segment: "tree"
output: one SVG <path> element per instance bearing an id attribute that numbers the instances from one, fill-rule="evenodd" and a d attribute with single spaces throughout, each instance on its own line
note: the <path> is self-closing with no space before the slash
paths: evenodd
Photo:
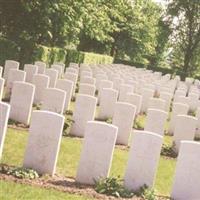
<path id="1" fill-rule="evenodd" d="M 172 25 L 171 27 L 173 31 L 172 38 L 172 45 L 174 50 L 173 57 L 173 63 L 178 64 L 187 75 L 193 75 L 200 67 L 199 59 L 198 57 L 200 54 L 200 4 L 199 0 L 174 0 L 169 4 L 168 9 L 169 20 Z"/>

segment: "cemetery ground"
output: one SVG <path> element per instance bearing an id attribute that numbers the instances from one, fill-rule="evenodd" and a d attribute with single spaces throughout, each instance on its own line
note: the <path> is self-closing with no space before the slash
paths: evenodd
<path id="1" fill-rule="evenodd" d="M 78 185 L 74 182 L 80 156 L 83 139 L 66 135 L 62 137 L 62 141 L 57 164 L 56 176 L 52 178 L 49 176 L 44 176 L 35 180 L 21 180 L 8 175 L 0 174 L 0 194 L 5 196 L 0 197 L 3 199 L 43 199 L 47 194 L 49 199 L 111 199 L 114 197 L 110 197 L 96 193 L 94 189 L 88 186 Z M 20 167 L 22 164 L 28 137 L 28 129 L 9 125 L 4 146 L 4 151 L 1 163 L 11 166 Z M 155 191 L 158 196 L 158 199 L 168 199 L 172 185 L 173 177 L 175 171 L 176 159 L 171 156 L 161 155 L 155 184 Z M 116 145 L 110 175 L 112 177 L 118 177 L 123 178 L 128 158 L 129 147 L 127 147 Z M 136 120 L 135 125 L 137 129 L 141 129 L 144 125 L 145 117 L 144 115 L 139 115 Z M 165 136 L 164 145 L 168 147 L 172 144 L 172 140 L 171 136 Z M 71 109 L 73 110 L 74 105 L 72 102 Z M 70 115 L 66 116 L 69 120 Z"/>

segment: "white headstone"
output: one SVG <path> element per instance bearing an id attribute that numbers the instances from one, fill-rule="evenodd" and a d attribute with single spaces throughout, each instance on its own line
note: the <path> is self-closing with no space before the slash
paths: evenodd
<path id="1" fill-rule="evenodd" d="M 70 134 L 73 135 L 83 137 L 84 135 L 85 130 L 87 122 L 90 121 L 94 120 L 97 101 L 97 100 L 95 97 L 87 95 L 78 94 L 76 98 L 75 107 L 75 109 L 73 113 L 73 120 L 74 122 L 70 131 Z"/>
<path id="2" fill-rule="evenodd" d="M 30 64 L 25 64 L 24 66 L 24 70 L 26 73 L 26 77 L 25 81 L 31 83 L 32 83 L 33 79 L 33 76 L 38 73 L 38 66 Z"/>
<path id="3" fill-rule="evenodd" d="M 166 101 L 165 107 L 165 111 L 167 111 L 168 112 L 170 108 L 171 103 L 173 95 L 172 93 L 166 92 L 161 92 L 160 94 L 160 98 Z"/>
<path id="4" fill-rule="evenodd" d="M 61 78 L 64 72 L 64 70 L 63 66 L 57 64 L 53 64 L 52 66 L 51 64 L 51 69 L 53 69 L 57 71 L 58 73 L 58 77 Z"/>
<path id="5" fill-rule="evenodd" d="M 134 121 L 136 110 L 136 106 L 133 105 L 128 103 L 122 102 L 116 102 L 114 112 L 112 124 L 118 127 L 118 132 L 116 144 L 128 145 L 129 139 L 132 129 Z"/>
<path id="6" fill-rule="evenodd" d="M 101 178 L 105 178 L 108 177 L 110 171 L 113 154 L 117 135 L 117 127 L 101 122 L 89 121 L 91 122 L 88 122 L 86 127 L 84 140 L 82 152 L 76 177 L 76 181 L 80 183 L 89 184 L 93 184 Z"/>
<path id="7" fill-rule="evenodd" d="M 9 116 L 10 109 L 10 105 L 6 103 L 0 101 L 0 161 L 1 159 L 3 148 L 4 142 L 6 133 L 8 120 Z"/>
<path id="8" fill-rule="evenodd" d="M 12 119 L 21 123 L 28 125 L 30 120 L 32 110 L 32 106 L 34 97 L 35 90 L 35 86 L 29 83 L 21 82 L 17 82 L 19 81 L 15 82 L 13 86 L 11 98 L 10 103 L 11 107 L 10 114 L 10 119 Z"/>
<path id="9" fill-rule="evenodd" d="M 19 68 L 20 63 L 16 61 L 11 60 L 7 60 L 5 61 L 4 72 L 3 77 L 7 83 L 8 74 L 10 69 L 14 69 L 18 70 Z"/>
<path id="10" fill-rule="evenodd" d="M 74 83 L 73 86 L 73 94 L 72 92 L 73 96 L 75 94 L 76 84 L 78 79 L 78 75 L 73 73 L 66 72 L 64 76 L 65 79 L 68 80 L 72 81 Z"/>
<path id="11" fill-rule="evenodd" d="M 195 136 L 198 138 L 200 138 L 200 108 L 199 106 L 196 112 L 196 118 L 198 119 L 196 132 Z"/>
<path id="12" fill-rule="evenodd" d="M 96 89 L 95 85 L 81 83 L 79 86 L 79 94 L 84 94 L 88 95 L 95 96 L 95 93 Z"/>
<path id="13" fill-rule="evenodd" d="M 180 146 L 180 142 L 183 140 L 194 140 L 196 130 L 197 122 L 197 118 L 187 115 L 178 115 L 176 121 L 174 133 L 173 140 L 174 146 L 174 150 L 178 153 Z"/>
<path id="14" fill-rule="evenodd" d="M 165 123 L 167 119 L 168 113 L 162 110 L 156 109 L 148 109 L 147 112 L 147 117 L 144 128 L 145 131 L 153 132 L 162 136 L 164 135 L 164 133 Z"/>
<path id="15" fill-rule="evenodd" d="M 100 99 L 99 113 L 98 118 L 103 119 L 112 118 L 114 113 L 115 105 L 117 101 L 118 95 L 118 91 L 113 89 L 104 88 L 103 90 L 102 88 Z"/>
<path id="16" fill-rule="evenodd" d="M 46 69 L 46 63 L 45 63 L 41 61 L 36 61 L 35 64 L 36 65 L 38 66 L 38 74 L 44 74 Z"/>
<path id="17" fill-rule="evenodd" d="M 199 190 L 200 182 L 200 161 L 199 157 L 200 153 L 200 143 L 196 142 L 186 141 L 182 141 L 178 158 L 176 166 L 176 170 L 174 180 L 171 196 L 173 199 L 182 200 L 198 200 L 200 197 L 200 188 Z"/>
<path id="18" fill-rule="evenodd" d="M 59 114 L 47 111 L 34 111 L 32 115 L 30 128 L 29 130 L 29 134 L 28 143 L 26 149 L 24 161 L 23 166 L 27 168 L 31 168 L 37 171 L 38 173 L 43 174 L 47 174 L 54 175 L 56 169 L 56 165 L 62 136 L 62 132 L 64 123 L 64 116 L 60 115 Z"/>
<path id="19" fill-rule="evenodd" d="M 49 77 L 45 75 L 41 74 L 37 74 L 33 76 L 33 83 L 35 86 L 35 90 L 34 103 L 41 103 L 43 98 L 43 94 L 45 89 L 48 88 L 49 84 Z"/>
<path id="20" fill-rule="evenodd" d="M 54 88 L 56 84 L 58 77 L 58 71 L 54 69 L 46 69 L 45 71 L 45 75 L 49 76 L 50 82 L 49 83 L 49 87 Z"/>
<path id="21" fill-rule="evenodd" d="M 178 114 L 179 115 L 187 115 L 187 114 L 189 110 L 189 106 L 187 104 L 177 103 L 173 103 L 172 111 L 169 125 L 169 129 L 168 131 L 170 135 L 173 135 L 176 122 Z"/>
<path id="22" fill-rule="evenodd" d="M 124 185 L 127 189 L 131 190 L 136 191 L 146 184 L 148 187 L 152 187 L 154 184 L 156 172 L 159 160 L 161 148 L 163 140 L 163 137 L 157 134 L 146 131 L 136 131 L 135 129 L 134 134 L 134 139 L 133 139 L 129 155 L 128 163 L 127 166 L 124 179 Z"/>
<path id="23" fill-rule="evenodd" d="M 126 96 L 126 101 L 125 99 L 126 102 L 131 104 L 135 106 L 136 106 L 136 114 L 139 114 L 141 110 L 142 98 L 142 96 L 138 94 L 132 93 L 128 93 Z"/>
<path id="24" fill-rule="evenodd" d="M 0 67 L 0 79 L 2 77 L 3 71 L 3 67 L 1 65 Z"/>
<path id="25" fill-rule="evenodd" d="M 48 88 L 44 90 L 42 102 L 41 110 L 45 110 L 55 112 L 59 114 L 63 114 L 64 110 L 66 96 L 66 92 L 64 90 L 53 88 Z"/>
<path id="26" fill-rule="evenodd" d="M 142 97 L 142 101 L 141 112 L 146 112 L 148 108 L 149 101 L 154 95 L 155 91 L 151 89 L 145 88 L 143 88 L 141 93 Z"/>
<path id="27" fill-rule="evenodd" d="M 72 96 L 73 86 L 73 82 L 69 80 L 63 79 L 59 79 L 58 81 L 57 79 L 56 88 L 66 91 L 64 92 L 66 92 L 66 96 L 64 110 L 68 110 L 69 108 Z"/>
<path id="28" fill-rule="evenodd" d="M 165 111 L 166 109 L 166 101 L 160 98 L 156 98 L 152 97 L 154 98 L 150 98 L 148 106 L 148 109 L 157 109 Z"/>
<path id="29" fill-rule="evenodd" d="M 16 81 L 20 81 L 25 82 L 26 74 L 27 73 L 21 70 L 11 69 L 10 68 L 8 75 L 6 87 L 6 96 L 9 97 L 11 93 L 13 85 L 14 82 Z"/>
<path id="30" fill-rule="evenodd" d="M 5 81 L 3 78 L 0 78 L 0 102 L 2 100 L 3 96 L 4 87 Z"/>
<path id="31" fill-rule="evenodd" d="M 81 78 L 80 83 L 83 83 L 88 84 L 95 85 L 96 81 L 95 78 L 90 77 L 86 76 L 85 76 Z"/>
<path id="32" fill-rule="evenodd" d="M 134 87 L 130 85 L 126 84 L 122 84 L 120 85 L 119 96 L 119 101 L 124 102 L 126 101 L 126 97 L 128 93 L 133 93 L 134 91 Z"/>

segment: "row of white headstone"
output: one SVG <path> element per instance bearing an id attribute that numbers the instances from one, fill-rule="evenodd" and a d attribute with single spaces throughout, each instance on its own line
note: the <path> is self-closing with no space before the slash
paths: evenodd
<path id="1" fill-rule="evenodd" d="M 134 69 L 134 78 L 146 78 L 144 82 L 149 82 L 149 76 L 151 83 L 156 80 L 162 82 L 161 86 L 156 82 L 154 90 L 151 84 L 141 86 L 142 83 L 139 84 L 135 81 L 128 79 L 125 75 L 124 81 L 129 80 L 129 85 L 119 81 L 119 76 L 117 81 L 112 80 L 114 79 L 112 71 L 120 72 L 122 76 L 128 71 L 127 75 L 132 73 L 132 68 L 124 66 L 97 66 L 93 68 L 83 65 L 80 69 L 80 92 L 82 83 L 87 86 L 82 94 L 77 95 L 73 117 L 75 122 L 70 133 L 79 136 L 84 136 L 84 144 L 79 167 L 77 174 L 77 181 L 88 183 L 84 180 L 85 175 L 88 181 L 95 178 L 108 175 L 115 143 L 124 144 L 127 146 L 135 115 L 141 112 L 138 108 L 140 104 L 147 110 L 141 110 L 147 112 L 147 121 L 145 127 L 145 131 L 140 133 L 138 137 L 142 137 L 139 145 L 129 159 L 128 165 L 125 177 L 125 185 L 129 188 L 134 190 L 143 183 L 152 186 L 159 157 L 162 142 L 163 129 L 167 116 L 170 104 L 172 99 L 180 88 L 180 86 L 187 90 L 186 94 L 190 94 L 191 90 L 198 94 L 198 82 L 194 84 L 187 84 L 187 79 L 185 83 L 178 81 L 171 80 L 168 76 L 161 76 L 157 73 L 148 72 Z M 34 111 L 32 116 L 30 132 L 34 132 L 30 136 L 26 154 L 24 163 L 31 163 L 29 167 L 36 168 L 35 165 L 38 167 L 47 166 L 51 169 L 44 171 L 37 169 L 42 173 L 54 173 L 62 130 L 60 126 L 63 126 L 64 119 L 62 117 L 58 123 L 49 123 L 53 114 L 60 117 L 58 114 L 42 111 Z M 173 126 L 171 133 L 178 136 L 177 142 L 178 146 L 182 140 L 193 140 L 193 137 L 188 138 L 180 137 L 183 131 L 189 137 L 188 133 L 195 133 L 196 123 L 196 119 L 191 120 L 191 116 L 186 116 L 190 106 L 188 101 L 183 105 L 178 101 L 174 101 L 172 115 L 174 117 Z M 99 118 L 113 117 L 113 125 L 93 121 L 97 103 L 99 101 L 100 105 Z M 173 92 L 170 96 L 165 92 L 166 88 L 170 90 L 166 85 L 174 85 L 174 81 L 177 84 Z M 72 72 L 78 76 L 79 69 L 72 65 L 65 74 Z M 94 93 L 86 93 L 95 87 L 99 90 L 98 98 L 94 97 Z M 157 141 L 162 141 L 156 143 L 157 145 L 152 145 L 153 141 L 149 142 L 148 138 L 149 134 Z M 149 173 L 150 170 L 153 173 L 146 180 L 144 175 L 137 178 L 136 175 Z M 131 146 L 137 146 L 137 132 L 135 131 L 133 142 Z M 195 148 L 199 149 L 199 144 L 194 142 L 185 142 Z M 138 167 L 135 163 L 141 164 L 145 161 L 145 157 L 148 160 L 144 170 L 142 166 Z M 187 107 L 186 111 L 177 111 L 177 105 Z M 102 149 L 108 141 L 109 145 L 105 155 L 103 154 Z M 115 132 L 114 136 L 110 139 L 105 132 Z M 49 135 L 49 131 L 46 136 L 43 129 L 57 132 Z M 190 169 L 190 173 L 195 173 L 195 167 L 200 164 L 196 161 L 194 169 Z M 91 170 L 86 171 L 83 165 L 87 164 L 89 169 L 94 169 L 93 174 Z M 38 157 L 38 149 L 43 152 L 45 156 Z M 191 190 L 191 188 L 187 188 L 187 193 L 192 191 L 195 195 L 200 194 Z M 162 103 L 169 100 L 167 108 Z M 13 81 L 13 90 L 14 86 L 18 82 Z M 50 164 L 45 160 L 46 156 L 49 160 Z M 50 144 L 53 151 L 49 152 Z M 96 133 L 97 135 L 94 139 L 92 136 Z M 133 176 L 128 173 L 134 174 L 133 171 L 137 172 Z M 11 97 L 11 101 L 14 92 L 12 91 Z M 52 135 L 56 134 L 57 140 Z M 160 98 L 154 98 L 154 96 L 160 96 Z M 56 96 L 52 95 L 50 100 Z M 30 139 L 35 132 L 33 139 Z M 144 143 L 141 149 L 142 140 Z M 180 150 L 179 157 L 181 156 L 181 148 Z M 102 74 L 102 69 L 106 71 Z M 44 139 L 40 136 L 44 134 Z M 132 161 L 136 169 L 133 168 Z M 155 132 L 150 134 L 148 131 Z M 108 128 L 109 131 L 103 131 Z M 48 122 L 45 123 L 46 117 Z M 132 89 L 134 85 L 136 89 Z M 163 91 L 163 99 L 161 97 Z M 53 124 L 53 128 L 49 125 Z M 151 149 L 152 153 L 148 153 Z M 179 116 L 180 113 L 184 116 Z M 156 150 L 152 149 L 155 146 Z M 30 159 L 30 154 L 33 155 Z M 100 135 L 98 139 L 98 132 Z M 136 171 L 139 169 L 140 173 Z M 178 128 L 175 127 L 179 124 Z M 101 78 L 97 78 L 101 75 Z M 147 139 L 147 145 L 145 142 Z M 133 148 L 131 147 L 131 153 Z M 89 155 L 91 152 L 91 158 Z"/>

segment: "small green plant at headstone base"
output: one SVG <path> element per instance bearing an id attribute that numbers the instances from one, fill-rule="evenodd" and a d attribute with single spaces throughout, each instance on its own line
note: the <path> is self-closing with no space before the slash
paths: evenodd
<path id="1" fill-rule="evenodd" d="M 64 136 L 68 135 L 71 127 L 74 122 L 75 121 L 70 118 L 67 118 L 64 124 L 63 130 L 63 134 Z"/>
<path id="2" fill-rule="evenodd" d="M 135 192 L 136 195 L 143 198 L 145 200 L 155 200 L 157 199 L 155 193 L 155 191 L 147 186 L 148 185 L 143 185 L 145 186 L 142 186 L 139 190 Z"/>
<path id="3" fill-rule="evenodd" d="M 122 181 L 118 176 L 117 178 L 113 177 L 108 177 L 110 178 L 104 178 L 100 179 L 97 181 L 95 181 L 95 191 L 101 194 L 105 194 L 110 196 L 126 198 L 130 198 L 134 196 L 134 193 L 133 193 L 125 188 L 124 187 L 122 183 Z"/>
<path id="4" fill-rule="evenodd" d="M 66 110 L 65 113 L 67 115 L 73 115 L 73 111 L 71 110 Z"/>
<path id="5" fill-rule="evenodd" d="M 5 165 L 1 165 L 0 170 L 1 173 L 14 176 L 15 177 L 21 179 L 34 179 L 39 178 L 39 175 L 35 170 L 21 167 L 18 167 L 16 168 Z"/>

